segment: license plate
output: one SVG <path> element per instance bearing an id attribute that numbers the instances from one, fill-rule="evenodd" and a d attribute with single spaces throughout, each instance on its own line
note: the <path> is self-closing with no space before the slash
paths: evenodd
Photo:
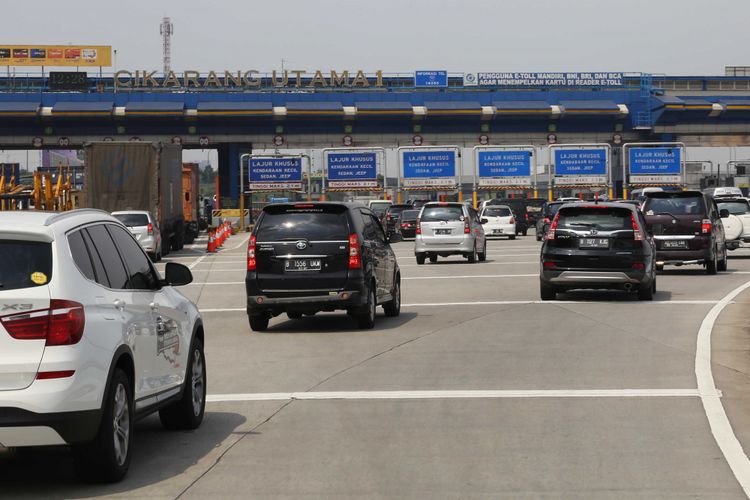
<path id="1" fill-rule="evenodd" d="M 503 234 L 503 230 L 501 229 L 495 229 L 494 231 L 493 229 L 493 234 Z"/>
<path id="2" fill-rule="evenodd" d="M 285 271 L 293 272 L 300 271 L 321 271 L 321 259 L 291 259 L 285 261 Z"/>
<path id="3" fill-rule="evenodd" d="M 438 235 L 447 235 L 451 234 L 452 230 L 450 229 L 435 229 L 435 234 Z"/>
<path id="4" fill-rule="evenodd" d="M 688 249 L 688 242 L 685 240 L 662 240 L 662 248 L 667 249 Z"/>
<path id="5" fill-rule="evenodd" d="M 582 248 L 609 248 L 609 239 L 605 238 L 583 238 L 580 240 L 579 247 Z"/>

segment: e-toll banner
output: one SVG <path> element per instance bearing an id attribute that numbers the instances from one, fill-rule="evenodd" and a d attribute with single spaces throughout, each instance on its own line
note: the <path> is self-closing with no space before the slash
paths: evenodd
<path id="1" fill-rule="evenodd" d="M 477 84 L 481 86 L 504 87 L 621 87 L 623 83 L 623 74 L 619 72 L 597 73 L 564 73 L 550 72 L 544 73 L 536 72 L 532 73 L 484 72 L 478 72 L 476 78 Z"/>
<path id="2" fill-rule="evenodd" d="M 603 148 L 586 148 L 582 149 L 554 149 L 555 185 L 602 185 L 607 184 L 607 150 Z"/>
<path id="3" fill-rule="evenodd" d="M 477 152 L 477 164 L 479 176 L 479 186 L 491 186 L 516 185 L 531 186 L 531 152 L 520 150 L 504 150 L 488 151 L 486 150 Z"/>
<path id="4" fill-rule="evenodd" d="M 649 184 L 668 183 L 682 183 L 682 172 L 681 149 L 677 147 L 631 147 L 628 152 L 628 161 L 630 177 L 629 183 L 645 183 Z"/>
<path id="5" fill-rule="evenodd" d="M 268 158 L 258 157 L 249 159 L 249 188 L 252 190 L 294 190 L 302 188 L 302 157 L 276 158 Z"/>
<path id="6" fill-rule="evenodd" d="M 373 152 L 327 152 L 326 158 L 328 186 L 332 188 L 360 188 L 377 187 L 377 153 Z"/>
<path id="7" fill-rule="evenodd" d="M 112 46 L 101 46 L 37 45 L 0 45 L 0 66 L 37 66 L 60 67 L 105 67 L 112 66 Z"/>
<path id="8" fill-rule="evenodd" d="M 422 186 L 426 187 L 455 186 L 456 182 L 456 152 L 452 150 L 430 150 L 428 151 L 402 151 L 402 160 L 404 183 L 406 187 Z"/>

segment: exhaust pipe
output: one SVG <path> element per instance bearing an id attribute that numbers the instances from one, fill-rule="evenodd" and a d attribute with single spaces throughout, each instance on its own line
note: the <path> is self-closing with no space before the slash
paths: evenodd
<path id="1" fill-rule="evenodd" d="M 625 283 L 624 286 L 625 291 L 631 292 L 629 291 L 631 291 L 633 287 L 632 283 Z"/>

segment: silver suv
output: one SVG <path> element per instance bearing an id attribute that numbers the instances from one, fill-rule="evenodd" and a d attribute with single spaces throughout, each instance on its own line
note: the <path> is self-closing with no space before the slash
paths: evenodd
<path id="1" fill-rule="evenodd" d="M 155 218 L 149 211 L 118 211 L 111 214 L 128 228 L 141 246 L 147 253 L 153 262 L 161 261 L 162 255 L 162 246 L 161 231 Z"/>
<path id="2" fill-rule="evenodd" d="M 431 202 L 424 205 L 417 221 L 415 245 L 415 254 L 417 263 L 422 265 L 429 256 L 430 262 L 436 262 L 438 256 L 445 257 L 452 255 L 461 255 L 467 258 L 470 263 L 486 260 L 486 243 L 485 234 L 482 224 L 487 223 L 486 219 L 480 219 L 476 211 L 472 207 L 460 203 L 440 202 Z"/>

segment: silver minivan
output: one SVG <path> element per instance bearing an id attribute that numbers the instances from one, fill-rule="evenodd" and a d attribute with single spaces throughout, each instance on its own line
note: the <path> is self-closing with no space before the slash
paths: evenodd
<path id="1" fill-rule="evenodd" d="M 424 205 L 417 221 L 415 244 L 415 253 L 417 264 L 424 264 L 427 257 L 432 262 L 436 262 L 438 256 L 445 257 L 452 255 L 462 255 L 471 263 L 486 260 L 486 243 L 485 234 L 482 224 L 487 223 L 486 219 L 481 220 L 473 207 L 454 202 L 431 202 Z"/>
<path id="2" fill-rule="evenodd" d="M 111 214 L 129 229 L 143 249 L 147 252 L 152 261 L 156 262 L 161 260 L 162 256 L 162 242 L 161 233 L 155 218 L 149 211 L 118 211 Z"/>

